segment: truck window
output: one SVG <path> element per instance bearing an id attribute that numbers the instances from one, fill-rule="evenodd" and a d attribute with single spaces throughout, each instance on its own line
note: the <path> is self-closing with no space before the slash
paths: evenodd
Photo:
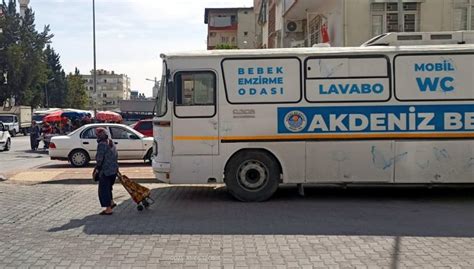
<path id="1" fill-rule="evenodd" d="M 216 80 L 214 73 L 208 72 L 184 72 L 176 74 L 176 80 L 175 78 L 177 95 L 176 96 L 176 106 L 192 106 L 213 105 L 215 104 Z"/>
<path id="2" fill-rule="evenodd" d="M 12 123 L 13 121 L 13 120 L 12 116 L 8 116 L 4 115 L 5 116 L 0 115 L 0 122 L 7 123 Z"/>

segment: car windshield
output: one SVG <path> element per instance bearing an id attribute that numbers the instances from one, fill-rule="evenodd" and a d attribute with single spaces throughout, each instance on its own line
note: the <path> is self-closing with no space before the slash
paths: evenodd
<path id="1" fill-rule="evenodd" d="M 0 122 L 7 123 L 12 123 L 13 121 L 13 116 L 10 116 L 0 115 Z"/>

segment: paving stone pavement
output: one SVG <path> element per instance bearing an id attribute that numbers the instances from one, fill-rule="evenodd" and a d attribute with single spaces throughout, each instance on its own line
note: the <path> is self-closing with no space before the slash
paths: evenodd
<path id="1" fill-rule="evenodd" d="M 96 186 L 91 184 L 55 184 L 19 185 L 0 181 L 0 268 L 50 268 L 248 268 L 474 268 L 474 203 L 473 190 L 377 189 L 352 189 L 310 188 L 306 197 L 299 197 L 295 187 L 282 188 L 271 201 L 263 203 L 241 203 L 233 200 L 221 186 L 170 186 L 162 184 L 146 184 L 153 189 L 152 196 L 156 201 L 148 211 L 138 212 L 133 203 L 120 185 L 115 185 L 114 192 L 118 205 L 113 216 L 98 216 L 99 209 Z"/>

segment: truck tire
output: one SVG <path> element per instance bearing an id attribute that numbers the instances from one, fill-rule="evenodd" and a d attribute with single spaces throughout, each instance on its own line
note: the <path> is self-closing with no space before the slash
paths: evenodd
<path id="1" fill-rule="evenodd" d="M 15 137 L 16 135 L 17 134 L 15 129 L 13 129 L 13 131 L 12 129 L 10 133 L 12 137 Z"/>
<path id="2" fill-rule="evenodd" d="M 265 151 L 251 150 L 239 153 L 230 159 L 225 171 L 225 183 L 230 193 L 237 199 L 244 202 L 261 202 L 267 200 L 275 193 L 278 188 L 280 177 L 280 169 L 276 159 Z"/>
<path id="3" fill-rule="evenodd" d="M 83 150 L 79 149 L 75 150 L 73 150 L 69 155 L 69 161 L 73 167 L 84 167 L 88 165 L 90 161 L 90 158 L 87 152 Z"/>

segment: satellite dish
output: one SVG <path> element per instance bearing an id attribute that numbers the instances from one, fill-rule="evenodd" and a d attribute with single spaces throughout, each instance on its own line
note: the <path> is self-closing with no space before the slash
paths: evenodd
<path id="1" fill-rule="evenodd" d="M 288 22 L 287 25 L 287 29 L 289 32 L 293 32 L 297 30 L 298 26 L 296 22 L 290 21 L 292 22 Z"/>

